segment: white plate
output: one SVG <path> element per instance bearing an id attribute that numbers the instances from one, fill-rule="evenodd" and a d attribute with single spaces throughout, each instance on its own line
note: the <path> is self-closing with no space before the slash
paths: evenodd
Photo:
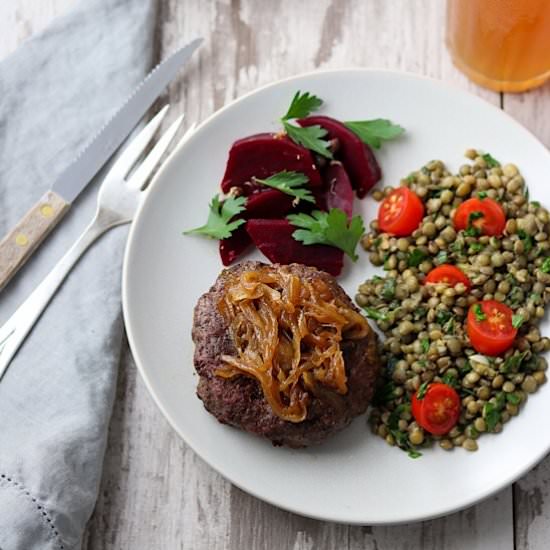
<path id="1" fill-rule="evenodd" d="M 232 103 L 204 122 L 186 144 L 176 150 L 157 178 L 132 228 L 124 264 L 123 289 L 124 314 L 131 347 L 140 371 L 157 404 L 178 433 L 205 461 L 240 488 L 281 508 L 320 519 L 359 524 L 383 524 L 425 519 L 466 507 L 506 486 L 531 468 L 550 448 L 550 433 L 547 428 L 550 405 L 546 386 L 530 399 L 524 411 L 506 425 L 503 434 L 482 436 L 478 452 L 430 450 L 416 461 L 369 432 L 365 416 L 358 418 L 350 427 L 320 446 L 303 450 L 276 449 L 262 439 L 222 425 L 207 413 L 195 393 L 197 378 L 193 370 L 191 330 L 193 308 L 199 296 L 208 290 L 222 268 L 215 241 L 182 235 L 182 230 L 203 224 L 209 200 L 218 190 L 231 142 L 253 133 L 278 130 L 277 118 L 284 113 L 295 90 L 310 91 L 326 101 L 322 112 L 343 120 L 389 118 L 407 129 L 403 138 L 387 144 L 376 154 L 385 175 L 380 185 L 396 184 L 401 178 L 431 159 L 441 159 L 454 171 L 464 161 L 463 153 L 469 146 L 486 150 L 502 161 L 515 161 L 525 176 L 533 198 L 549 201 L 545 187 L 550 168 L 550 154 L 530 133 L 498 109 L 473 96 L 432 80 L 389 71 L 347 70 L 307 74 L 267 86 Z M 352 297 L 359 283 L 374 272 L 364 253 L 356 264 L 348 265 L 340 281 Z M 376 203 L 369 198 L 355 204 L 368 223 L 376 211 Z M 549 334 L 547 322 L 543 323 L 543 332 Z"/>

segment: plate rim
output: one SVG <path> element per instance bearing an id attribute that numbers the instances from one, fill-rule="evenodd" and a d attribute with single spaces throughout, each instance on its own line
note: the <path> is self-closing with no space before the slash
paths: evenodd
<path id="1" fill-rule="evenodd" d="M 155 191 L 167 168 L 188 142 L 192 141 L 213 120 L 249 97 L 288 82 L 318 75 L 335 76 L 346 73 L 387 74 L 419 80 L 427 81 L 436 86 L 472 98 L 499 113 L 520 130 L 529 134 L 537 145 L 550 161 L 550 152 L 532 131 L 527 128 L 505 111 L 482 97 L 460 87 L 454 83 L 428 76 L 406 71 L 380 68 L 344 67 L 332 69 L 319 69 L 300 73 L 270 82 L 255 88 L 236 98 L 212 113 L 196 126 L 193 132 L 182 137 L 159 168 L 149 184 L 148 193 L 140 205 L 131 223 L 125 247 L 122 271 L 122 305 L 123 319 L 131 353 L 146 388 L 170 426 L 201 460 L 232 484 L 252 496 L 279 508 L 301 516 L 321 521 L 354 525 L 398 525 L 435 519 L 449 515 L 483 502 L 514 483 L 532 469 L 547 456 L 550 450 L 550 438 L 546 449 L 532 458 L 517 472 L 509 476 L 496 486 L 488 490 L 482 490 L 470 498 L 464 498 L 459 502 L 430 514 L 404 516 L 396 521 L 346 519 L 341 516 L 307 513 L 300 509 L 258 493 L 255 489 L 245 487 L 230 474 L 224 472 L 201 452 L 196 444 L 188 439 L 179 429 L 176 421 L 165 407 L 155 391 L 147 373 L 147 369 L 137 351 L 137 345 L 131 322 L 131 306 L 129 298 L 130 276 L 130 259 L 137 240 L 134 235 L 144 207 L 148 201 L 150 193 Z"/>

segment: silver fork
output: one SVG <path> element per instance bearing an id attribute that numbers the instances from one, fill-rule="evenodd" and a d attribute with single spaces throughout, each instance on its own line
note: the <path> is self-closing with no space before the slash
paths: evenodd
<path id="1" fill-rule="evenodd" d="M 142 189 L 175 135 L 181 123 L 183 115 L 173 122 L 130 177 L 128 175 L 149 143 L 167 113 L 167 104 L 143 129 L 131 142 L 107 174 L 98 192 L 97 208 L 94 218 L 78 239 L 44 279 L 0 329 L 0 379 L 20 346 L 69 272 L 93 242 L 111 228 L 131 222 L 147 191 Z M 191 128 L 184 137 L 189 135 Z"/>

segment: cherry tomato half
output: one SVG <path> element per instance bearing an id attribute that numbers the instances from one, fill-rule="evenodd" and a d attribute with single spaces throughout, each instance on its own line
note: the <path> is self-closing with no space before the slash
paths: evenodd
<path id="1" fill-rule="evenodd" d="M 461 401 L 459 396 L 455 390 L 447 384 L 441 383 L 430 383 L 422 396 L 422 388 L 413 394 L 411 402 L 412 408 L 412 413 L 417 423 L 428 432 L 435 435 L 442 435 L 450 431 L 457 422 L 460 414 Z"/>
<path id="2" fill-rule="evenodd" d="M 424 205 L 418 196 L 412 191 L 405 187 L 399 187 L 390 193 L 381 203 L 378 214 L 378 225 L 381 230 L 392 235 L 399 236 L 408 236 L 418 227 L 424 215 Z"/>
<path id="3" fill-rule="evenodd" d="M 512 345 L 517 333 L 517 329 L 513 327 L 512 318 L 513 312 L 509 307 L 502 303 L 494 300 L 484 300 L 471 306 L 468 312 L 466 324 L 466 331 L 475 350 L 486 355 L 495 356 L 505 352 Z"/>
<path id="4" fill-rule="evenodd" d="M 469 278 L 464 273 L 462 270 L 455 266 L 450 264 L 441 264 L 429 272 L 426 277 L 424 283 L 445 283 L 451 286 L 454 286 L 458 283 L 462 283 L 469 289 L 471 285 Z"/>
<path id="5" fill-rule="evenodd" d="M 490 235 L 501 235 L 504 230 L 506 222 L 506 217 L 503 209 L 499 203 L 489 198 L 480 199 L 478 198 L 471 198 L 459 205 L 455 213 L 453 221 L 455 229 L 460 230 L 472 227 L 478 230 L 479 234 Z"/>

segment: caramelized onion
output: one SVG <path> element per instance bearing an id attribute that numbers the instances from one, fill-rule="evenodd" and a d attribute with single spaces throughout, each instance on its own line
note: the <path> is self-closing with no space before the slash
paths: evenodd
<path id="1" fill-rule="evenodd" d="M 218 306 L 227 323 L 237 354 L 221 356 L 225 365 L 216 371 L 217 376 L 228 378 L 243 375 L 254 378 L 260 383 L 264 396 L 275 414 L 286 421 L 299 422 L 305 420 L 310 396 L 331 391 L 344 396 L 348 391 L 344 360 L 340 344 L 343 339 L 363 339 L 370 330 L 365 318 L 337 296 L 326 282 L 319 278 L 308 280 L 292 273 L 289 268 L 265 266 L 256 270 L 246 271 L 228 280 L 225 294 Z"/>

